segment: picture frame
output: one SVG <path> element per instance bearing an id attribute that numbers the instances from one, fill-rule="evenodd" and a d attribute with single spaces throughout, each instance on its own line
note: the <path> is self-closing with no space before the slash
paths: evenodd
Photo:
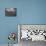
<path id="1" fill-rule="evenodd" d="M 11 16 L 9 17 L 13 16 L 17 16 L 17 8 L 5 8 L 5 16 Z"/>

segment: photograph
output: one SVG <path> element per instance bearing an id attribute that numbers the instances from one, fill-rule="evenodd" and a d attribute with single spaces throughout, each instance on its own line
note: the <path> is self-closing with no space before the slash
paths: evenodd
<path id="1" fill-rule="evenodd" d="M 5 16 L 16 16 L 17 14 L 16 13 L 17 11 L 16 10 L 18 9 L 14 8 L 5 8 Z"/>

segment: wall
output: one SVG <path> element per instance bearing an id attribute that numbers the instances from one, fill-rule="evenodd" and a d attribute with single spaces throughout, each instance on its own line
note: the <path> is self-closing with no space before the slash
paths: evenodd
<path id="1" fill-rule="evenodd" d="M 11 32 L 17 32 L 18 31 L 17 28 L 17 24 L 46 24 L 46 0 L 0 0 L 0 45 L 2 42 L 2 44 L 4 43 L 8 43 L 8 41 L 7 37 L 10 31 Z M 13 8 L 16 7 L 17 9 L 17 16 L 15 17 L 6 17 L 5 14 L 4 10 L 5 12 L 5 8 L 11 8 L 12 6 Z"/>

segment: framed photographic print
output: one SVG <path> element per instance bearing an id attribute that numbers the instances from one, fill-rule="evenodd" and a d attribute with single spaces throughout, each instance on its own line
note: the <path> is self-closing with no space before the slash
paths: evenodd
<path id="1" fill-rule="evenodd" d="M 5 8 L 5 16 L 16 16 L 17 15 L 16 11 L 17 13 L 17 9 L 15 8 Z"/>

